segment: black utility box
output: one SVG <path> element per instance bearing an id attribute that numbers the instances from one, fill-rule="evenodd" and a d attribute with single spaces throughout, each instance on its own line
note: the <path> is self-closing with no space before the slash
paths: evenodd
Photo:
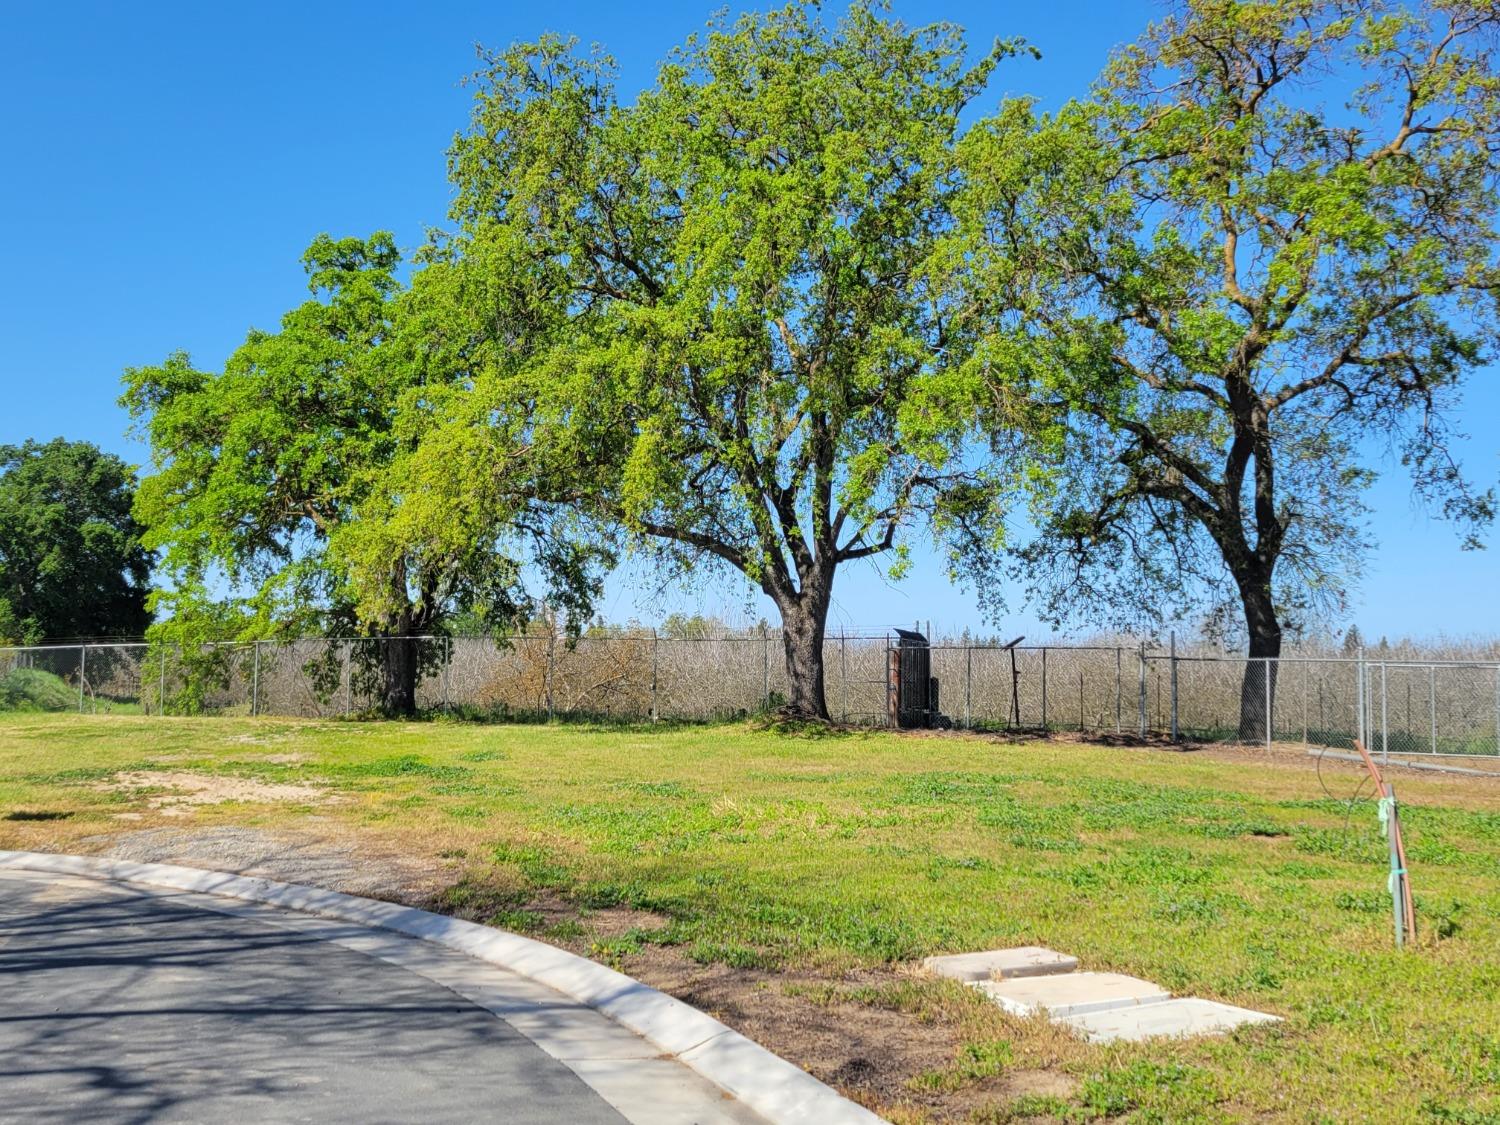
<path id="1" fill-rule="evenodd" d="M 938 682 L 931 674 L 931 652 L 928 638 L 913 630 L 896 629 L 888 654 L 887 677 L 887 702 L 888 718 L 892 726 L 908 729 L 933 727 L 938 713 Z"/>

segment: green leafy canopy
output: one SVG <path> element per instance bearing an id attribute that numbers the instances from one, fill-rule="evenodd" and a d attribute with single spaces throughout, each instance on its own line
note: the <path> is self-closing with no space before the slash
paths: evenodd
<path id="1" fill-rule="evenodd" d="M 253 331 L 219 373 L 197 371 L 182 353 L 159 366 L 128 370 L 122 399 L 152 450 L 154 472 L 142 482 L 136 509 L 171 581 L 157 600 L 173 609 L 172 630 L 195 632 L 195 614 L 211 627 L 245 637 L 316 629 L 410 635 L 432 631 L 456 607 L 485 609 L 507 622 L 525 610 L 520 561 L 505 549 L 517 509 L 487 509 L 483 525 L 470 520 L 429 521 L 425 537 L 402 536 L 412 508 L 424 502 L 410 418 L 440 402 L 464 376 L 461 326 L 454 325 L 440 267 L 424 271 L 410 290 L 397 280 L 401 257 L 389 233 L 367 239 L 318 237 L 303 257 L 314 297 L 286 314 L 277 333 Z M 226 617 L 222 604 L 226 589 L 243 609 Z"/>
<path id="2" fill-rule="evenodd" d="M 512 464 L 523 464 L 535 495 L 564 503 L 607 539 L 619 535 L 678 574 L 712 563 L 737 569 L 781 607 L 785 624 L 821 632 L 837 567 L 890 552 L 914 525 L 995 543 L 1013 463 L 980 464 L 966 445 L 975 393 L 974 326 L 934 257 L 953 222 L 959 116 L 1018 43 L 999 43 L 970 66 L 955 27 L 908 28 L 862 3 L 831 28 L 806 3 L 714 25 L 673 53 L 652 86 L 628 105 L 617 98 L 611 60 L 552 37 L 489 55 L 477 79 L 473 121 L 451 150 L 458 231 L 439 253 L 469 279 L 462 292 L 488 346 L 469 393 L 478 405 L 448 423 L 464 430 L 487 418 Z"/>
<path id="3" fill-rule="evenodd" d="M 83 636 L 139 636 L 151 621 L 146 603 L 152 556 L 131 513 L 135 482 L 133 470 L 119 458 L 85 442 L 69 442 L 60 438 L 47 442 L 28 441 L 20 445 L 0 445 L 0 643 L 33 644 Z"/>

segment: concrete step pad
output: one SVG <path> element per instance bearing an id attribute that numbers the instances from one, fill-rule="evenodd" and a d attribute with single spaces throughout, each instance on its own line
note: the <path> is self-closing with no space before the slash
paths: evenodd
<path id="1" fill-rule="evenodd" d="M 1065 974 L 995 981 L 980 981 L 972 984 L 1010 1013 L 1024 1015 L 1040 1009 L 1055 1018 L 1154 1004 L 1170 999 L 1170 993 L 1152 982 L 1121 974 L 1101 972 L 1077 972 Z"/>
<path id="2" fill-rule="evenodd" d="M 1077 969 L 1077 958 L 1038 946 L 1024 946 L 971 953 L 929 957 L 923 961 L 923 967 L 937 976 L 968 982 L 1068 973 Z"/>
<path id="3" fill-rule="evenodd" d="M 1160 1036 L 1181 1037 L 1225 1032 L 1243 1024 L 1277 1022 L 1281 1017 L 1198 998 L 1182 998 L 1124 1008 L 1068 1015 L 1060 1021 L 1081 1031 L 1091 1040 L 1104 1042 L 1119 1040 L 1137 1041 Z"/>

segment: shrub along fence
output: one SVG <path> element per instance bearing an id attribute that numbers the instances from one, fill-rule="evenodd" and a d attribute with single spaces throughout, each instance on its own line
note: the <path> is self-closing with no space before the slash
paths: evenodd
<path id="1" fill-rule="evenodd" d="M 1357 737 L 1377 753 L 1500 757 L 1500 662 L 1286 656 L 1272 661 L 1133 646 L 1000 646 L 944 643 L 930 648 L 931 674 L 937 681 L 936 724 L 972 729 L 1049 729 L 1350 748 Z M 570 717 L 633 720 L 708 720 L 772 710 L 787 696 L 781 642 L 775 632 L 697 638 L 667 637 L 643 630 L 586 636 L 570 645 L 561 635 L 420 638 L 418 708 L 494 718 Z M 0 709 L 334 717 L 370 714 L 379 704 L 381 648 L 393 638 L 320 638 L 196 645 L 126 644 L 0 648 Z M 825 643 L 826 696 L 833 719 L 866 726 L 888 723 L 888 635 L 831 636 Z"/>

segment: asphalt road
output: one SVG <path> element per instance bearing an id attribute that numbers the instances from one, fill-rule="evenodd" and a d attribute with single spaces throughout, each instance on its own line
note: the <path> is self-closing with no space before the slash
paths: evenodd
<path id="1" fill-rule="evenodd" d="M 189 901 L 81 879 L 54 881 L 0 870 L 0 1120 L 11 1122 L 417 1122 L 424 1125 L 485 1120 L 527 1125 L 616 1125 L 625 1119 L 569 1070 L 498 1017 L 421 975 L 292 929 L 196 907 Z"/>

